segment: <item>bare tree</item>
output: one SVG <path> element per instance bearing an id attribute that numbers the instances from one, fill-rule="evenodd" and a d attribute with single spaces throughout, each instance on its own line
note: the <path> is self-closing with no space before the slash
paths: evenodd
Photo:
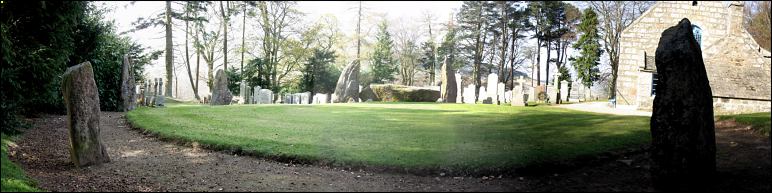
<path id="1" fill-rule="evenodd" d="M 605 53 L 609 54 L 609 62 L 612 70 L 611 74 L 609 96 L 614 99 L 616 93 L 616 82 L 618 75 L 618 71 L 620 48 L 620 42 L 619 42 L 622 31 L 628 26 L 639 16 L 649 8 L 654 3 L 651 1 L 588 1 L 588 6 L 598 13 L 600 24 L 600 31 L 604 41 L 603 41 Z"/>

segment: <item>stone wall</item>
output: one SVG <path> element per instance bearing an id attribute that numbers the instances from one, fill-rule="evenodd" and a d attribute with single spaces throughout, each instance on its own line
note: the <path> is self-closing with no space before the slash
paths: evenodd
<path id="1" fill-rule="evenodd" d="M 741 26 L 743 5 L 734 1 L 728 5 L 721 2 L 699 1 L 697 5 L 693 6 L 691 1 L 659 1 L 623 31 L 620 40 L 620 59 L 617 83 L 617 105 L 631 105 L 643 110 L 650 110 L 654 97 L 651 92 L 652 84 L 652 73 L 657 71 L 646 66 L 646 57 L 653 57 L 661 34 L 666 28 L 675 25 L 683 18 L 687 18 L 694 24 L 701 28 L 701 44 L 704 60 L 714 98 L 733 98 L 716 104 L 716 111 L 731 113 L 738 112 L 748 112 L 769 111 L 771 80 L 770 74 L 772 59 L 763 57 L 771 54 L 767 51 L 761 48 Z M 766 100 L 764 108 L 753 107 L 748 104 L 757 104 Z M 651 66 L 655 62 L 649 61 Z"/>

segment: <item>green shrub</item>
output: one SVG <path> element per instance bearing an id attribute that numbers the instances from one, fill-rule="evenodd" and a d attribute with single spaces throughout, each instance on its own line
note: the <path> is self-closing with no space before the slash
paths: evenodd
<path id="1" fill-rule="evenodd" d="M 371 84 L 370 87 L 375 95 L 376 99 L 380 99 L 381 101 L 392 102 L 434 102 L 440 97 L 440 93 L 438 90 L 434 90 L 418 87 L 407 86 L 390 84 Z"/>

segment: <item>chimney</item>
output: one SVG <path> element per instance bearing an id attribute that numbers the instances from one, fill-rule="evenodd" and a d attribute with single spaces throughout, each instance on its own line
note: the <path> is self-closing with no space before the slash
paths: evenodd
<path id="1" fill-rule="evenodd" d="M 729 5 L 728 9 L 727 26 L 727 35 L 738 35 L 742 33 L 743 25 L 743 14 L 744 4 L 740 1 L 732 1 Z"/>

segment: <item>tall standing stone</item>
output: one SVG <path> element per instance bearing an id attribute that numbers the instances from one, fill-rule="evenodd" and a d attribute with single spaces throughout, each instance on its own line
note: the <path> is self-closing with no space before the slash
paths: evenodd
<path id="1" fill-rule="evenodd" d="M 462 103 L 462 97 L 461 74 L 459 73 L 455 73 L 456 91 L 456 103 Z"/>
<path id="2" fill-rule="evenodd" d="M 473 84 L 469 84 L 468 86 L 463 89 L 463 102 L 466 104 L 476 104 L 475 97 L 475 85 Z"/>
<path id="3" fill-rule="evenodd" d="M 517 85 L 515 85 L 512 91 L 511 106 L 524 106 L 526 105 L 525 92 L 525 88 L 524 83 L 525 85 L 525 79 L 521 76 L 517 81 Z"/>
<path id="4" fill-rule="evenodd" d="M 498 75 L 494 73 L 492 73 L 488 75 L 486 91 L 487 95 L 480 95 L 482 96 L 489 97 L 491 101 L 490 105 L 491 104 L 498 104 Z"/>
<path id="5" fill-rule="evenodd" d="M 651 171 L 654 184 L 658 189 L 665 190 L 689 189 L 705 187 L 710 182 L 716 170 L 716 156 L 714 122 L 712 99 L 712 93 L 704 64 L 700 47 L 694 38 L 690 21 L 685 18 L 677 25 L 666 29 L 662 34 L 656 52 L 655 62 L 659 80 L 657 85 L 650 125 L 652 138 L 651 157 L 653 161 Z"/>
<path id="6" fill-rule="evenodd" d="M 504 83 L 500 83 L 500 81 L 497 85 L 497 94 L 496 92 L 497 98 L 497 102 L 499 103 L 493 103 L 496 104 L 504 103 L 505 93 L 505 87 Z"/>
<path id="7" fill-rule="evenodd" d="M 229 105 L 232 99 L 232 95 L 228 88 L 228 78 L 225 73 L 221 68 L 216 74 L 213 91 L 211 101 L 211 105 Z"/>
<path id="8" fill-rule="evenodd" d="M 124 55 L 123 60 L 122 70 L 121 93 L 121 98 L 123 101 L 123 111 L 128 111 L 132 110 L 136 108 L 136 102 L 137 98 L 135 90 L 136 84 L 134 77 L 134 73 L 132 69 L 133 69 L 129 59 L 128 55 Z"/>
<path id="9" fill-rule="evenodd" d="M 352 99 L 357 100 L 359 93 L 359 86 L 358 77 L 360 66 L 359 60 L 354 60 L 344 68 L 337 82 L 332 101 L 337 102 L 346 102 Z"/>
<path id="10" fill-rule="evenodd" d="M 158 92 L 159 93 L 156 97 L 155 100 L 155 106 L 159 107 L 163 107 L 164 106 L 165 96 L 162 94 L 164 90 L 163 89 L 163 80 L 162 78 L 158 78 L 159 87 L 157 88 L 159 89 Z"/>
<path id="11" fill-rule="evenodd" d="M 440 93 L 442 101 L 448 103 L 455 103 L 457 98 L 457 84 L 455 76 L 455 72 L 452 68 L 448 63 L 446 57 L 441 68 L 441 80 L 442 82 L 440 90 L 442 92 Z"/>
<path id="12" fill-rule="evenodd" d="M 478 101 L 482 102 L 484 104 L 491 104 L 491 99 L 488 95 L 488 91 L 486 87 L 485 86 L 481 86 L 483 87 L 480 87 L 478 95 L 479 96 Z"/>
<path id="13" fill-rule="evenodd" d="M 67 127 L 69 131 L 71 161 L 78 167 L 82 166 L 93 165 L 109 162 L 110 160 L 105 147 L 102 142 L 100 136 L 100 104 L 98 90 L 93 75 L 93 70 L 92 66 L 88 61 L 68 68 L 62 77 L 62 90 L 64 101 L 67 111 Z"/>
<path id="14" fill-rule="evenodd" d="M 549 97 L 550 104 L 558 104 L 559 98 L 559 91 L 557 88 L 560 83 L 558 77 L 560 77 L 561 73 L 555 73 L 553 77 L 553 81 L 552 88 L 550 89 L 548 89 Z"/>

